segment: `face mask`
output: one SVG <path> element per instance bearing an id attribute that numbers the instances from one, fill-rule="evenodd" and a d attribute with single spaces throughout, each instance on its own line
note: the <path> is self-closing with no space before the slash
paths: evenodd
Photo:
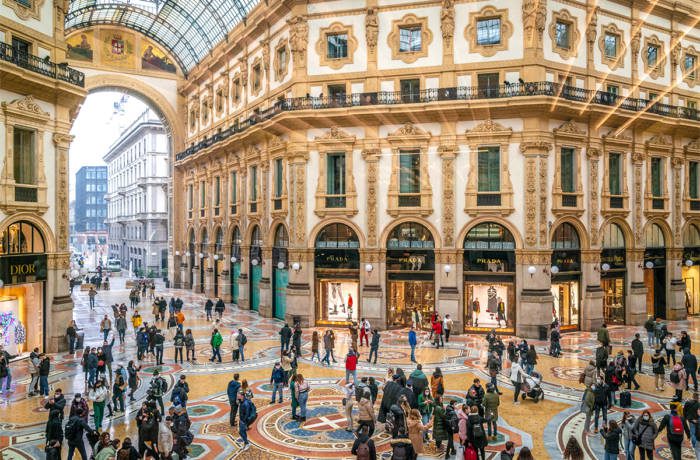
<path id="1" fill-rule="evenodd" d="M 76 397 L 75 400 L 76 402 L 80 402 L 81 400 L 81 398 L 80 397 Z"/>
<path id="2" fill-rule="evenodd" d="M 643 418 L 643 420 L 647 421 L 651 418 L 647 415 L 644 415 Z"/>

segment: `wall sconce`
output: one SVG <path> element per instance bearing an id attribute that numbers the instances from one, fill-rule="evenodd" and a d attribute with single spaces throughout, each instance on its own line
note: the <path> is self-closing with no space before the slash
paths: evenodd
<path id="1" fill-rule="evenodd" d="M 300 263 L 296 262 L 292 263 L 292 268 L 297 274 L 301 269 L 301 267 Z"/>
<path id="2" fill-rule="evenodd" d="M 213 258 L 215 261 L 219 259 L 218 253 L 217 255 L 216 253 L 213 257 Z"/>
<path id="3" fill-rule="evenodd" d="M 529 266 L 527 270 L 531 277 L 532 278 L 536 272 L 537 271 L 536 267 L 531 265 L 532 266 Z"/>
<path id="4" fill-rule="evenodd" d="M 451 265 L 447 264 L 446 266 L 445 264 L 444 268 L 445 276 L 449 276 L 450 273 L 452 268 Z"/>
<path id="5" fill-rule="evenodd" d="M 200 259 L 203 259 L 204 255 L 204 254 L 200 252 L 198 255 Z"/>
<path id="6" fill-rule="evenodd" d="M 550 271 L 551 274 L 554 275 L 558 274 L 560 270 L 558 266 L 554 265 L 555 266 L 551 266 Z"/>
<path id="7" fill-rule="evenodd" d="M 365 265 L 365 270 L 368 274 L 372 272 L 373 270 L 373 265 L 368 263 L 368 264 Z"/>
<path id="8" fill-rule="evenodd" d="M 692 260 L 688 259 L 685 261 L 685 265 L 688 267 L 690 267 L 694 265 L 694 262 Z"/>
<path id="9" fill-rule="evenodd" d="M 279 263 L 278 261 L 277 268 L 281 270 L 284 269 L 285 265 L 284 263 L 280 261 Z"/>
<path id="10" fill-rule="evenodd" d="M 649 269 L 655 268 L 654 267 L 654 263 L 652 261 L 648 261 L 644 264 L 644 268 Z M 641 269 L 641 265 L 640 263 L 640 267 Z"/>
<path id="11" fill-rule="evenodd" d="M 257 266 L 259 262 L 257 259 L 252 259 L 251 261 L 251 265 L 253 266 Z"/>
<path id="12" fill-rule="evenodd" d="M 185 253 L 185 256 L 189 258 L 191 255 L 191 254 L 189 251 Z"/>
<path id="13" fill-rule="evenodd" d="M 237 259 L 235 256 L 231 256 L 230 260 L 231 260 L 232 263 L 236 263 Z"/>
<path id="14" fill-rule="evenodd" d="M 176 256 L 180 256 L 180 252 L 179 251 L 175 251 L 175 254 Z"/>

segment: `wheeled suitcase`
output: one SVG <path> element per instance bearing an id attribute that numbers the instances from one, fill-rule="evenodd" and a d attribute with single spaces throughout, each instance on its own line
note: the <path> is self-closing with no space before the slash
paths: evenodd
<path id="1" fill-rule="evenodd" d="M 239 359 L 239 351 L 237 348 L 236 350 L 232 350 L 232 357 L 233 361 L 238 361 Z"/>
<path id="2" fill-rule="evenodd" d="M 627 391 L 621 391 L 619 397 L 619 403 L 620 407 L 625 408 L 630 408 L 632 404 L 631 392 Z"/>

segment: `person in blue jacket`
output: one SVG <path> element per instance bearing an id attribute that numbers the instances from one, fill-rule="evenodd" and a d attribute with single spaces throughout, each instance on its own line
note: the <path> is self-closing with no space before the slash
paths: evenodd
<path id="1" fill-rule="evenodd" d="M 417 344 L 417 336 L 413 326 L 412 325 L 408 333 L 408 341 L 411 348 L 411 356 L 410 358 L 411 362 L 415 363 L 416 362 L 415 355 L 415 348 Z"/>
<path id="2" fill-rule="evenodd" d="M 281 366 L 280 362 L 276 362 L 271 373 L 270 384 L 273 385 L 273 390 L 271 399 L 270 403 L 274 404 L 276 395 L 279 391 L 279 398 L 278 402 L 281 403 L 283 402 L 283 390 L 285 383 L 285 373 Z"/>
<path id="3" fill-rule="evenodd" d="M 249 450 L 250 446 L 247 435 L 248 428 L 254 422 L 257 415 L 255 406 L 252 401 L 253 397 L 253 393 L 247 390 L 243 402 L 240 407 L 239 422 L 239 434 L 244 442 L 243 451 Z"/>
<path id="4" fill-rule="evenodd" d="M 236 417 L 238 410 L 239 406 L 238 402 L 238 398 L 241 387 L 239 380 L 240 377 L 238 373 L 233 374 L 233 380 L 230 381 L 227 388 L 227 394 L 229 402 L 230 408 L 230 413 L 229 420 L 230 426 L 234 427 L 236 422 Z"/>

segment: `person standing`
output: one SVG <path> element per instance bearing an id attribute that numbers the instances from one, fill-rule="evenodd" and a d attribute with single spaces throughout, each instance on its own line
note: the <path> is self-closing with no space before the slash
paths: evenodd
<path id="1" fill-rule="evenodd" d="M 371 330 L 372 337 L 369 356 L 367 361 L 368 363 L 372 361 L 372 356 L 374 356 L 373 364 L 377 364 L 377 360 L 378 350 L 380 342 L 380 335 L 378 329 Z"/>
<path id="2" fill-rule="evenodd" d="M 212 310 L 214 305 L 211 299 L 208 298 L 205 303 L 204 307 L 207 321 L 211 321 L 212 319 Z"/>
<path id="3" fill-rule="evenodd" d="M 349 327 L 348 328 L 351 340 L 351 345 L 353 350 L 359 350 L 358 345 L 358 327 L 357 323 L 353 321 Z"/>
<path id="4" fill-rule="evenodd" d="M 124 343 L 127 324 L 125 316 L 121 314 L 117 317 L 116 322 L 116 327 L 121 345 L 125 344 Z"/>
<path id="5" fill-rule="evenodd" d="M 50 357 L 45 354 L 40 355 L 39 376 L 39 381 L 40 395 L 48 397 L 49 391 L 48 377 L 50 373 Z M 9 365 L 7 368 L 7 386 L 5 392 L 9 391 L 10 376 Z"/>
<path id="6" fill-rule="evenodd" d="M 691 353 L 690 348 L 684 348 L 681 363 L 685 370 L 687 378 L 686 383 L 686 387 L 690 388 L 690 381 L 692 377 L 693 383 L 693 391 L 696 392 L 698 391 L 697 377 L 697 371 L 698 365 L 696 357 Z"/>
<path id="7" fill-rule="evenodd" d="M 185 338 L 186 358 L 189 363 L 191 354 L 191 361 L 196 361 L 195 350 L 195 340 L 192 333 L 192 329 L 187 329 L 185 334 Z"/>
<path id="8" fill-rule="evenodd" d="M 683 392 L 686 388 L 687 379 L 687 375 L 684 368 L 679 364 L 675 364 L 672 369 L 669 375 L 669 379 L 671 387 L 673 387 L 675 392 L 675 399 L 682 402 Z"/>
<path id="9" fill-rule="evenodd" d="M 235 373 L 232 380 L 228 383 L 227 390 L 227 395 L 230 407 L 229 419 L 229 423 L 231 427 L 236 427 L 236 417 L 239 407 L 241 385 L 239 381 L 240 377 L 238 373 Z"/>
<path id="10" fill-rule="evenodd" d="M 359 344 L 361 347 L 365 341 L 369 347 L 369 332 L 365 327 L 365 318 L 361 318 L 360 323 L 360 331 Z"/>
<path id="11" fill-rule="evenodd" d="M 640 339 L 640 334 L 636 333 L 634 338 L 631 343 L 632 352 L 635 358 L 635 361 L 638 367 L 638 371 L 641 375 L 642 371 L 642 363 L 644 348 L 643 344 Z"/>
<path id="12" fill-rule="evenodd" d="M 345 379 L 346 383 L 349 383 L 351 374 L 353 378 L 353 382 L 357 382 L 357 364 L 359 357 L 359 353 L 355 352 L 352 347 L 348 352 L 345 362 L 345 370 L 346 368 Z"/>
<path id="13" fill-rule="evenodd" d="M 69 344 L 69 354 L 75 354 L 75 348 L 77 336 L 77 326 L 74 320 L 71 320 L 68 327 L 67 326 L 66 334 Z"/>
<path id="14" fill-rule="evenodd" d="M 183 348 L 185 344 L 185 337 L 180 329 L 178 330 L 175 335 L 173 340 L 175 353 L 174 358 L 174 362 L 177 363 L 179 354 L 180 364 L 183 364 Z"/>
<path id="15" fill-rule="evenodd" d="M 376 448 L 374 442 L 371 438 L 370 429 L 365 425 L 358 428 L 358 434 L 351 449 L 351 454 L 356 456 L 357 460 L 377 460 Z"/>
<path id="16" fill-rule="evenodd" d="M 676 362 L 675 351 L 677 340 L 670 331 L 665 337 L 664 337 L 662 341 L 665 349 L 666 355 L 666 363 L 670 365 L 672 361 L 675 366 Z"/>
<path id="17" fill-rule="evenodd" d="M 694 392 L 692 398 L 686 402 L 683 408 L 683 414 L 687 422 L 688 422 L 692 447 L 696 450 L 696 457 L 698 448 L 697 441 L 698 419 L 699 418 L 698 409 L 700 409 L 699 396 L 698 392 Z"/>
<path id="18" fill-rule="evenodd" d="M 522 360 L 517 360 L 512 363 L 511 370 L 510 380 L 514 387 L 514 397 L 513 401 L 515 405 L 519 405 L 520 403 L 518 399 L 521 389 L 522 383 L 527 375 L 521 366 Z"/>
<path id="19" fill-rule="evenodd" d="M 35 348 L 30 354 L 27 363 L 27 369 L 30 376 L 30 382 L 27 388 L 27 396 L 31 397 L 38 393 L 39 371 L 40 360 L 39 357 L 38 348 Z M 2 392 L 2 386 L 0 383 L 0 392 Z M 0 360 L 2 359 L 0 356 Z"/>
<path id="20" fill-rule="evenodd" d="M 594 433 L 598 433 L 599 416 L 602 412 L 603 426 L 608 423 L 608 416 L 609 398 L 608 396 L 609 392 L 607 384 L 603 380 L 599 378 L 595 385 L 591 387 L 594 397 Z"/>
<path id="21" fill-rule="evenodd" d="M 280 362 L 275 362 L 271 375 L 270 379 L 270 383 L 273 387 L 272 395 L 270 403 L 274 404 L 277 393 L 279 392 L 279 398 L 278 403 L 283 403 L 283 389 L 285 385 L 285 373 L 281 366 Z"/>
<path id="22" fill-rule="evenodd" d="M 121 372 L 117 372 L 115 376 L 112 391 L 112 398 L 111 398 L 115 413 L 116 412 L 124 412 L 124 395 L 127 385 L 125 381 Z"/>
<path id="23" fill-rule="evenodd" d="M 129 402 L 134 402 L 135 400 L 133 396 L 138 387 L 139 382 L 141 378 L 137 375 L 141 368 L 141 366 L 136 366 L 133 360 L 130 360 L 127 366 L 128 384 L 130 390 L 129 397 Z"/>
<path id="24" fill-rule="evenodd" d="M 225 308 L 225 304 L 221 298 L 218 298 L 218 299 L 215 305 L 214 309 L 220 320 L 222 319 Z"/>
<path id="25" fill-rule="evenodd" d="M 450 334 L 453 327 L 453 321 L 450 316 L 449 314 L 446 314 L 443 321 L 443 329 L 445 337 L 445 342 L 449 343 Z"/>
<path id="26" fill-rule="evenodd" d="M 655 447 L 655 440 L 659 431 L 653 418 L 648 410 L 644 410 L 641 416 L 637 418 L 637 419 L 632 430 L 633 439 L 640 441 L 635 443 L 640 453 L 640 459 L 644 460 L 646 456 L 647 460 L 653 460 Z"/>
<path id="27" fill-rule="evenodd" d="M 290 346 L 290 342 L 292 335 L 292 331 L 288 324 L 286 322 L 279 332 L 280 338 L 280 344 L 281 352 L 288 351 Z"/>
<path id="28" fill-rule="evenodd" d="M 408 342 L 410 346 L 411 350 L 411 354 L 410 359 L 411 362 L 415 363 L 417 362 L 415 358 L 415 350 L 417 343 L 417 335 L 414 326 L 412 325 L 408 333 Z"/>
<path id="29" fill-rule="evenodd" d="M 104 317 L 100 323 L 100 330 L 103 334 L 103 340 L 107 340 L 109 333 L 111 329 L 111 321 L 107 315 L 105 313 Z"/>
<path id="30" fill-rule="evenodd" d="M 165 337 L 163 335 L 160 329 L 156 329 L 154 337 L 154 346 L 156 361 L 156 365 L 163 365 L 163 358 Z"/>
<path id="31" fill-rule="evenodd" d="M 608 426 L 602 426 L 601 435 L 605 441 L 604 450 L 605 451 L 604 460 L 617 460 L 619 455 L 622 433 L 616 422 L 614 420 L 609 422 Z"/>
<path id="32" fill-rule="evenodd" d="M 91 389 L 88 394 L 89 399 L 93 402 L 93 418 L 95 429 L 97 431 L 101 430 L 104 414 L 104 410 L 107 399 L 108 393 L 107 389 L 103 385 L 102 380 L 98 380 L 95 384 L 94 388 Z"/>
<path id="33" fill-rule="evenodd" d="M 319 353 L 320 342 L 318 334 L 318 331 L 313 331 L 312 335 L 311 346 L 311 350 L 312 354 L 311 358 L 311 362 L 313 362 L 315 356 L 318 360 L 320 364 L 321 361 L 320 352 Z"/>
<path id="34" fill-rule="evenodd" d="M 534 370 L 537 363 L 537 354 L 534 345 L 531 344 L 529 348 L 526 353 L 526 361 L 525 372 L 530 376 Z"/>
<path id="35" fill-rule="evenodd" d="M 323 336 L 324 356 L 321 362 L 324 363 L 328 366 L 330 366 L 331 343 L 330 331 L 328 330 L 327 329 Z"/>
<path id="36" fill-rule="evenodd" d="M 299 322 L 296 322 L 294 328 L 292 342 L 295 349 L 296 356 L 301 358 L 302 354 L 302 349 L 301 345 L 302 337 L 302 330 L 301 326 Z"/>
<path id="37" fill-rule="evenodd" d="M 652 348 L 654 344 L 655 334 L 655 324 L 653 319 L 650 315 L 644 324 L 644 328 L 647 334 L 647 347 Z"/>
<path id="38" fill-rule="evenodd" d="M 467 437 L 471 445 L 476 449 L 480 459 L 482 460 L 486 460 L 485 452 L 485 448 L 488 443 L 485 431 L 483 425 L 484 421 L 483 417 L 479 414 L 479 408 L 476 406 L 470 406 L 470 413 L 467 419 Z"/>
<path id="39" fill-rule="evenodd" d="M 223 339 L 217 328 L 212 333 L 211 339 L 210 343 L 212 347 L 212 356 L 210 359 L 211 362 L 214 362 L 217 358 L 219 363 L 223 362 L 220 353 L 220 349 Z"/>
<path id="40" fill-rule="evenodd" d="M 353 431 L 354 424 L 353 419 L 353 407 L 356 400 L 356 390 L 354 381 L 352 382 L 346 382 L 346 384 L 343 388 L 344 392 L 343 404 L 346 417 L 346 421 L 347 425 L 345 431 Z"/>
<path id="41" fill-rule="evenodd" d="M 83 439 L 85 432 L 91 433 L 94 431 L 90 427 L 81 417 L 76 414 L 70 417 L 64 431 L 65 436 L 68 446 L 68 460 L 72 460 L 76 449 L 80 455 L 82 460 L 86 460 L 89 458 L 86 451 Z"/>
<path id="42" fill-rule="evenodd" d="M 444 348 L 443 331 L 443 323 L 438 314 L 435 318 L 432 325 L 432 330 L 434 338 L 434 343 L 436 348 L 440 348 L 441 344 Z"/>
<path id="43" fill-rule="evenodd" d="M 607 348 L 610 354 L 610 341 L 609 332 L 605 323 L 603 323 L 597 332 L 597 341 L 603 346 Z"/>
<path id="44" fill-rule="evenodd" d="M 253 397 L 252 392 L 248 391 L 244 395 L 242 403 L 240 407 L 239 428 L 239 433 L 244 443 L 241 451 L 246 451 L 251 447 L 248 439 L 247 432 L 249 428 L 255 420 L 257 416 L 256 408 L 252 401 Z"/>
<path id="45" fill-rule="evenodd" d="M 300 416 L 299 420 L 302 424 L 306 421 L 308 397 L 310 389 L 308 382 L 304 378 L 302 374 L 297 374 L 296 377 L 296 387 L 295 385 L 296 398 L 298 402 L 300 411 Z"/>
<path id="46" fill-rule="evenodd" d="M 499 395 L 496 391 L 496 387 L 492 383 L 488 383 L 486 387 L 487 390 L 483 400 L 484 410 L 484 418 L 487 424 L 487 436 L 492 440 L 497 440 L 498 434 L 497 430 L 498 412 L 498 408 L 500 404 L 500 399 Z"/>
<path id="47" fill-rule="evenodd" d="M 371 400 L 371 393 L 369 389 L 365 388 L 360 396 L 358 407 L 359 412 L 358 417 L 358 424 L 357 433 L 361 435 L 363 428 L 367 427 L 368 436 L 370 437 L 374 434 L 376 421 L 376 417 L 372 401 Z"/>
<path id="48" fill-rule="evenodd" d="M 657 391 L 663 391 L 665 382 L 665 367 L 666 361 L 661 354 L 661 348 L 657 348 L 654 355 L 651 358 L 653 372 L 655 376 L 655 385 Z"/>
<path id="49" fill-rule="evenodd" d="M 88 292 L 90 309 L 94 311 L 95 303 L 95 297 L 97 293 L 97 292 L 93 286 L 91 286 Z"/>
<path id="50" fill-rule="evenodd" d="M 664 416 L 659 426 L 659 433 L 666 429 L 667 438 L 672 457 L 673 460 L 682 460 L 682 452 L 681 452 L 684 435 L 690 438 L 690 433 L 688 425 L 684 417 L 678 414 L 677 410 L 679 403 L 671 403 L 670 409 L 670 413 Z"/>
<path id="51" fill-rule="evenodd" d="M 244 348 L 247 343 L 247 338 L 241 328 L 239 328 L 238 331 L 238 335 L 236 339 L 238 345 L 240 358 L 241 362 L 245 362 L 244 352 Z"/>

